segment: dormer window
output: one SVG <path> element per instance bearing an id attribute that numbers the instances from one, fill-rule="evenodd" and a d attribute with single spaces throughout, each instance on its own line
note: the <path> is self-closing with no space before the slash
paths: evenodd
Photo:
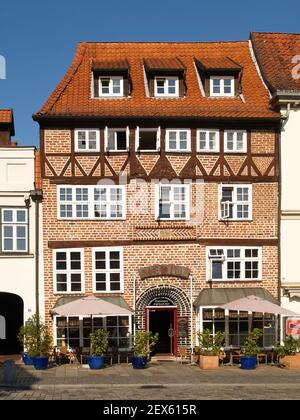
<path id="1" fill-rule="evenodd" d="M 232 76 L 211 76 L 210 79 L 210 96 L 214 97 L 231 97 L 235 95 L 234 77 Z"/>
<path id="2" fill-rule="evenodd" d="M 168 58 L 144 58 L 144 66 L 146 81 L 146 95 L 151 97 L 166 98 L 175 98 L 184 97 L 186 89 L 185 82 L 185 74 L 186 70 L 185 67 L 179 58 L 175 57 Z"/>
<path id="3" fill-rule="evenodd" d="M 110 96 L 115 97 L 120 97 L 124 96 L 123 89 L 123 77 L 116 76 L 112 76 L 110 77 L 99 77 L 99 96 L 104 97 Z"/>
<path id="4" fill-rule="evenodd" d="M 92 61 L 92 76 L 93 80 L 92 87 L 92 98 L 114 98 L 129 97 L 131 89 L 130 76 L 130 68 L 127 59 L 116 59 L 118 60 L 105 61 Z"/>
<path id="5" fill-rule="evenodd" d="M 242 88 L 241 82 L 243 69 L 241 65 L 229 57 L 224 56 L 216 57 L 210 57 L 206 56 L 199 59 L 195 59 L 195 64 L 198 71 L 200 84 L 202 88 L 202 93 L 207 97 L 215 97 L 219 98 L 226 97 L 235 97 L 241 94 Z"/>
<path id="6" fill-rule="evenodd" d="M 178 77 L 155 77 L 155 84 L 154 88 L 155 96 L 160 97 L 160 96 L 167 97 L 178 97 L 179 95 L 179 91 L 178 87 L 179 85 L 179 81 Z"/>

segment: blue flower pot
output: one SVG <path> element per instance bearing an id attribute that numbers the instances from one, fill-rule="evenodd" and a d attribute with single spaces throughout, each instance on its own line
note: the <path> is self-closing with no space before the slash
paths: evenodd
<path id="1" fill-rule="evenodd" d="M 132 356 L 132 365 L 134 369 L 144 369 L 146 367 L 147 361 L 147 356 Z"/>
<path id="2" fill-rule="evenodd" d="M 25 365 L 33 365 L 33 358 L 29 356 L 28 355 L 25 351 L 23 354 L 22 352 L 22 360 Z"/>
<path id="3" fill-rule="evenodd" d="M 104 367 L 104 356 L 88 356 L 87 360 L 89 365 L 90 369 L 100 369 Z"/>
<path id="4" fill-rule="evenodd" d="M 34 358 L 33 359 L 33 363 L 36 370 L 43 370 L 47 369 L 49 356 L 39 356 Z"/>
<path id="5" fill-rule="evenodd" d="M 256 356 L 241 356 L 240 361 L 242 370 L 243 369 L 249 370 L 252 369 L 256 369 L 257 360 Z"/>

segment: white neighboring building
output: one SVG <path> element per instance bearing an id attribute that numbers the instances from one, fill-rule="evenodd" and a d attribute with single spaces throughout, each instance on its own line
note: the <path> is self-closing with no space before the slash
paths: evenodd
<path id="1" fill-rule="evenodd" d="M 300 34 L 266 33 L 251 33 L 252 44 L 263 78 L 271 93 L 271 105 L 275 108 L 280 110 L 282 117 L 280 148 L 281 192 L 280 211 L 281 215 L 280 238 L 280 272 L 281 302 L 282 306 L 300 314 L 300 258 L 299 254 L 300 246 Z M 300 337 L 300 317 L 288 318 L 282 326 L 282 335 L 289 334 Z"/>
<path id="2" fill-rule="evenodd" d="M 17 354 L 21 349 L 16 336 L 21 325 L 40 308 L 43 308 L 43 302 L 38 290 L 43 291 L 43 285 L 36 282 L 37 278 L 41 284 L 42 274 L 41 252 L 37 252 L 36 233 L 41 237 L 41 194 L 38 183 L 39 171 L 34 170 L 39 165 L 37 153 L 35 147 L 17 147 L 16 143 L 11 140 L 11 135 L 14 135 L 14 126 L 12 110 L 0 110 L 0 354 Z M 37 242 L 40 248 L 42 244 L 41 240 Z M 38 233 L 35 227 L 39 224 Z"/>

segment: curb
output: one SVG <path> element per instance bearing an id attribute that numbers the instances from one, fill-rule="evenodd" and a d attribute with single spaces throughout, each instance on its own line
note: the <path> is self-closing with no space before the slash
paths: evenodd
<path id="1" fill-rule="evenodd" d="M 45 390 L 52 391 L 56 389 L 100 389 L 109 387 L 112 388 L 125 388 L 153 389 L 162 389 L 178 387 L 199 387 L 199 384 L 191 383 L 170 383 L 166 384 L 47 384 L 35 385 L 37 384 L 28 385 L 0 384 L 0 391 L 9 389 L 22 390 Z M 254 383 L 219 383 L 215 384 L 209 383 L 205 383 L 205 387 L 222 387 L 226 386 L 237 387 L 271 387 L 280 389 L 284 386 L 287 386 L 291 388 L 300 388 L 300 383 Z"/>

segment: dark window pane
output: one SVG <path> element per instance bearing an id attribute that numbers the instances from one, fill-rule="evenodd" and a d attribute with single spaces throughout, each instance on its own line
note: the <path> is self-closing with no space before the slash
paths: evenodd
<path id="1" fill-rule="evenodd" d="M 154 131 L 140 131 L 140 137 L 139 146 L 140 150 L 156 150 L 157 135 L 157 131 L 156 130 Z"/>
<path id="2" fill-rule="evenodd" d="M 124 131 L 119 131 L 121 132 L 117 132 L 117 150 L 126 150 L 126 132 Z"/>
<path id="3" fill-rule="evenodd" d="M 212 264 L 212 278 L 215 279 L 222 279 L 222 269 L 223 263 L 218 261 L 213 261 Z"/>

